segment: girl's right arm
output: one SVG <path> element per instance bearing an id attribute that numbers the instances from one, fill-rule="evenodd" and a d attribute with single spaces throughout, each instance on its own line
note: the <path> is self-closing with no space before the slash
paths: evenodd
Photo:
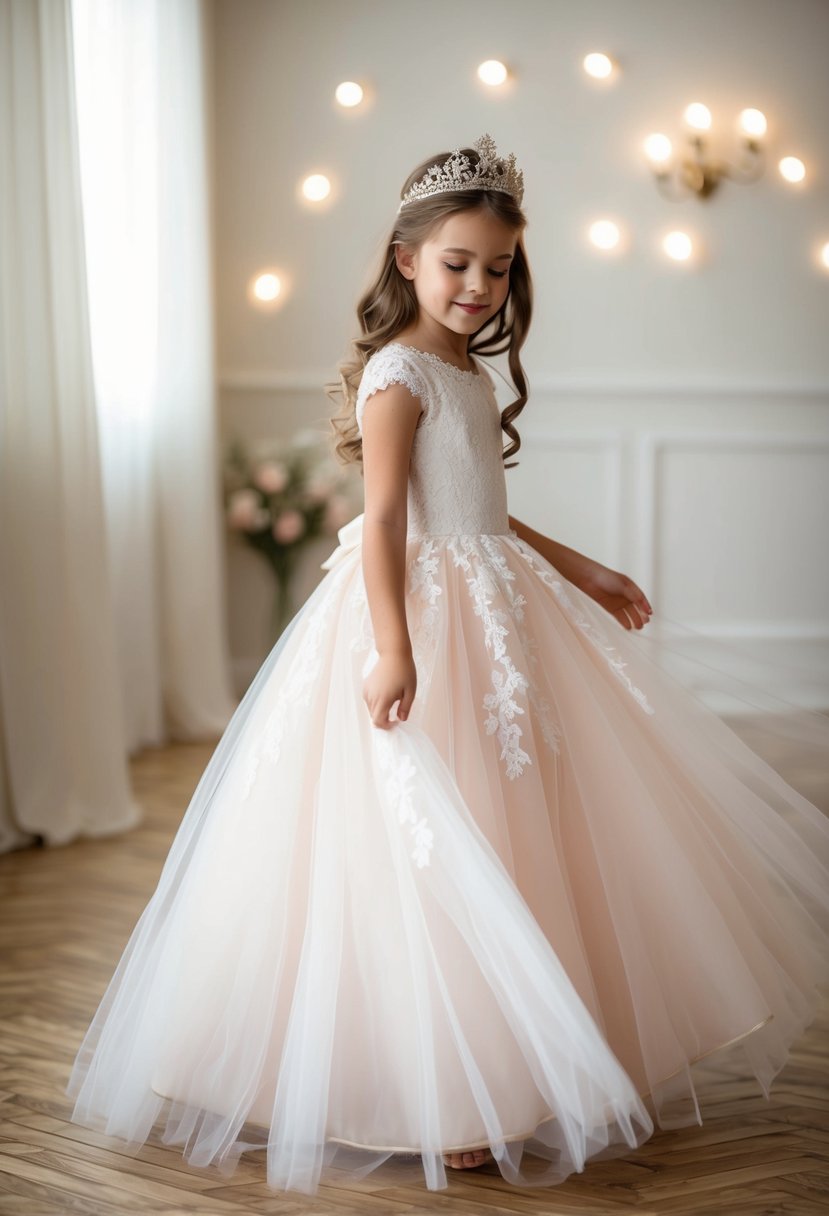
<path id="1" fill-rule="evenodd" d="M 374 726 L 389 730 L 395 723 L 388 717 L 393 704 L 398 700 L 397 718 L 407 719 L 416 690 L 416 673 L 405 610 L 405 593 L 408 478 L 412 444 L 422 404 L 403 384 L 394 383 L 370 396 L 367 400 L 362 421 L 362 444 L 364 487 L 364 509 L 362 533 L 362 567 L 378 660 L 364 681 L 363 695 Z"/>

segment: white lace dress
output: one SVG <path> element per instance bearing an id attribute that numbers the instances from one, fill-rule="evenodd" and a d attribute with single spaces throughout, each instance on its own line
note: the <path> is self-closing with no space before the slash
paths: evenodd
<path id="1" fill-rule="evenodd" d="M 419 678 L 411 718 L 384 732 L 373 727 L 361 695 L 364 675 L 376 658 L 363 576 L 359 517 L 343 529 L 324 578 L 270 653 L 220 741 L 184 816 L 159 880 L 78 1051 L 67 1092 L 76 1100 L 72 1118 L 138 1146 L 150 1138 L 182 1146 L 189 1163 L 230 1171 L 245 1150 L 264 1151 L 269 1186 L 311 1192 L 328 1179 L 358 1178 L 381 1165 L 393 1183 L 411 1169 L 432 1189 L 448 1185 L 441 1152 L 488 1144 L 505 1179 L 523 1186 L 556 1183 L 597 1156 L 633 1151 L 654 1129 L 701 1121 L 691 1064 L 717 1049 L 736 1051 L 766 1093 L 792 1042 L 812 1018 L 829 951 L 829 832 L 824 817 L 643 652 L 638 642 L 509 528 L 499 412 L 491 379 L 481 364 L 471 373 L 401 343 L 391 343 L 368 360 L 356 412 L 360 424 L 374 390 L 404 382 L 422 402 L 409 473 L 406 609 Z"/>

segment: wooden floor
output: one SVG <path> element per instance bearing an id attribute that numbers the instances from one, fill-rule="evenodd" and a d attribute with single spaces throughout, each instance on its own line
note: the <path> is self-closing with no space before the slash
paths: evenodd
<path id="1" fill-rule="evenodd" d="M 3 958 L 0 992 L 0 1208 L 1 1216 L 103 1216 L 114 1213 L 162 1213 L 166 1216 L 216 1216 L 221 1213 L 340 1213 L 595 1214 L 726 1214 L 730 1216 L 829 1213 L 829 1064 L 827 1046 L 829 1000 L 795 1049 L 766 1101 L 755 1084 L 721 1066 L 696 1066 L 704 1126 L 656 1134 L 628 1157 L 591 1165 L 553 1189 L 525 1190 L 509 1186 L 492 1165 L 470 1173 L 451 1173 L 449 1189 L 430 1193 L 408 1165 L 390 1163 L 350 1188 L 322 1187 L 316 1197 L 274 1192 L 266 1186 L 262 1158 L 244 1157 L 232 1178 L 183 1164 L 178 1150 L 149 1142 L 136 1157 L 124 1152 L 116 1141 L 66 1121 L 71 1104 L 63 1093 L 74 1054 L 130 933 L 156 883 L 169 844 L 212 749 L 201 745 L 146 752 L 132 764 L 135 789 L 147 812 L 143 825 L 125 835 L 52 849 L 34 848 L 0 857 L 0 948 Z"/>

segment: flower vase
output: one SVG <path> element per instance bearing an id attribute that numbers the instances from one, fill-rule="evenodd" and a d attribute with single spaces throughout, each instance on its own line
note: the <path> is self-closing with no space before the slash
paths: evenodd
<path id="1" fill-rule="evenodd" d="M 280 560 L 274 563 L 274 571 L 276 578 L 276 585 L 272 608 L 270 629 L 271 639 L 271 646 L 275 644 L 294 615 L 295 611 L 292 583 L 295 563 L 292 555 L 285 553 L 280 556 Z"/>

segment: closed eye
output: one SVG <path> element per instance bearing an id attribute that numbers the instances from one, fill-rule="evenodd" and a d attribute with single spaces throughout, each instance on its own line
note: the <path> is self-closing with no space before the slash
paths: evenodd
<path id="1" fill-rule="evenodd" d="M 455 272 L 462 272 L 468 268 L 462 265 L 458 266 L 444 262 L 444 266 L 448 269 Z M 489 273 L 494 277 L 500 278 L 506 276 L 508 272 L 506 271 L 498 272 L 500 271 L 490 270 Z"/>

